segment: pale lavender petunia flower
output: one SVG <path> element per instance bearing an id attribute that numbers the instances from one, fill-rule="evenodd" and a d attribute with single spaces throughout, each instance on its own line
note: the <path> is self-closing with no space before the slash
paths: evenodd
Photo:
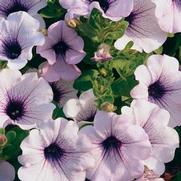
<path id="1" fill-rule="evenodd" d="M 3 181 L 13 181 L 15 178 L 15 170 L 13 166 L 9 163 L 6 161 L 2 161 L 1 159 L 0 164 L 0 180 Z"/>
<path id="2" fill-rule="evenodd" d="M 160 27 L 165 31 L 170 33 L 174 33 L 181 32 L 181 24 L 180 20 L 181 16 L 181 1 L 179 0 L 152 0 L 156 5 L 156 15 L 158 19 Z"/>
<path id="3" fill-rule="evenodd" d="M 81 125 L 81 124 L 86 123 L 90 123 L 94 121 L 94 119 L 97 109 L 95 99 L 96 101 L 95 95 L 94 97 L 93 90 L 91 89 L 89 90 L 84 92 L 80 95 L 79 99 L 71 99 L 66 102 L 63 108 L 64 114 L 65 114 L 67 118 L 71 118 L 72 119 Z"/>
<path id="4" fill-rule="evenodd" d="M 157 105 L 144 100 L 136 100 L 131 103 L 131 107 L 123 107 L 122 109 L 122 113 L 125 114 L 130 117 L 130 120 L 134 123 L 140 126 L 144 129 L 147 134 L 149 138 L 149 140 L 152 146 L 152 152 L 149 158 L 145 160 L 144 159 L 144 164 L 152 170 L 158 175 L 164 174 L 163 173 L 165 169 L 164 167 L 164 163 L 170 162 L 174 157 L 176 148 L 180 147 L 179 146 L 179 137 L 177 132 L 172 128 L 168 126 L 170 116 L 167 110 L 161 109 Z"/>
<path id="5" fill-rule="evenodd" d="M 96 114 L 94 122 L 94 126 L 87 126 L 83 127 L 80 131 L 82 138 L 86 139 L 92 143 L 92 147 L 90 150 L 96 160 L 96 165 L 91 169 L 87 169 L 87 178 L 93 181 L 103 180 L 108 181 L 112 180 L 116 181 L 125 180 L 133 180 L 139 177 L 143 174 L 144 170 L 144 166 L 141 160 L 149 157 L 151 145 L 150 145 L 147 134 L 144 131 L 140 126 L 132 124 L 127 116 L 123 115 L 117 115 L 114 113 L 109 113 L 100 111 Z"/>
<path id="6" fill-rule="evenodd" d="M 2 17 L 7 18 L 8 16 L 9 15 L 16 12 L 22 11 L 26 12 L 38 20 L 42 26 L 43 27 L 45 27 L 45 23 L 43 19 L 38 13 L 39 10 L 43 8 L 47 5 L 46 0 L 1 0 L 0 3 L 0 18 Z"/>
<path id="7" fill-rule="evenodd" d="M 27 61 L 32 59 L 32 49 L 34 46 L 41 45 L 44 43 L 44 38 L 43 34 L 39 32 L 39 22 L 28 14 L 24 12 L 19 12 L 11 14 L 6 18 L 8 19 L 1 18 L 0 21 L 0 31 L 1 29 L 0 36 L 0 59 L 3 60 L 8 61 L 8 67 L 12 68 L 13 69 L 20 69 L 24 67 L 27 63 Z"/>
<path id="8" fill-rule="evenodd" d="M 136 80 L 140 82 L 139 83 L 131 92 L 131 96 L 135 99 L 144 99 L 154 103 L 165 109 L 170 113 L 171 117 L 169 124 L 172 128 L 173 127 L 181 125 L 180 111 L 181 107 L 181 73 L 179 70 L 179 63 L 177 59 L 176 58 L 165 55 L 153 55 L 148 58 L 147 65 L 141 65 L 136 69 L 135 74 Z"/>
<path id="9" fill-rule="evenodd" d="M 78 90 L 77 92 L 77 90 L 73 88 L 73 83 L 75 82 L 71 81 L 65 81 L 61 79 L 60 80 L 55 82 L 51 82 L 49 83 L 53 91 L 53 101 L 57 103 L 60 107 L 63 107 L 67 101 L 71 99 L 76 99 L 77 97 Z"/>
<path id="10" fill-rule="evenodd" d="M 60 78 L 64 80 L 73 80 L 77 78 L 80 74 L 80 70 L 78 68 L 75 64 L 78 64 L 84 58 L 85 54 L 84 50 L 83 52 L 84 44 L 83 39 L 79 36 L 77 34 L 75 30 L 68 27 L 64 21 L 59 21 L 51 25 L 48 29 L 48 35 L 46 38 L 45 44 L 42 46 L 37 47 L 37 53 L 38 53 L 43 57 L 47 59 L 48 63 L 49 64 L 44 64 L 42 71 L 44 76 L 47 80 L 52 82 L 54 81 L 58 81 Z"/>
<path id="11" fill-rule="evenodd" d="M 158 26 L 158 21 L 155 15 L 155 4 L 150 0 L 134 0 L 134 6 L 133 10 L 129 16 L 124 19 L 129 23 L 126 31 L 124 35 L 115 42 L 115 47 L 119 50 L 123 50 L 127 44 L 128 42 L 133 41 L 134 45 L 133 43 L 132 49 L 142 52 L 143 50 L 148 53 L 149 53 L 155 50 L 161 46 L 166 41 L 167 35 L 164 31 L 161 30 L 159 24 Z"/>
<path id="12" fill-rule="evenodd" d="M 92 156 L 89 152 L 89 147 L 90 143 L 81 139 L 80 139 L 78 131 L 79 129 L 76 123 L 72 121 L 68 121 L 63 118 L 59 118 L 55 120 L 49 120 L 42 125 L 40 130 L 32 130 L 27 138 L 22 142 L 21 147 L 23 153 L 18 159 L 22 166 L 18 171 L 18 175 L 21 180 L 32 181 L 38 180 L 39 181 L 51 181 L 55 180 L 68 181 L 84 181 L 86 174 L 86 169 L 93 167 L 95 162 Z"/>
<path id="13" fill-rule="evenodd" d="M 0 71 L 0 100 L 0 127 L 4 127 L 9 124 L 14 124 L 18 125 L 23 129 L 30 129 L 35 127 L 45 119 L 49 118 L 52 114 L 55 107 L 51 102 L 53 98 L 53 93 L 51 88 L 48 83 L 42 78 L 38 78 L 37 73 L 27 73 L 23 75 L 18 71 L 8 69 L 4 69 Z"/>
<path id="14" fill-rule="evenodd" d="M 66 9 L 68 9 L 68 12 L 66 16 L 68 20 L 69 19 L 74 18 L 78 16 L 89 16 L 92 10 L 95 8 L 97 9 L 102 13 L 103 17 L 107 18 L 114 21 L 118 21 L 123 17 L 125 17 L 129 15 L 133 7 L 133 0 L 68 0 L 70 1 L 64 0 L 60 0 L 60 4 Z"/>
<path id="15" fill-rule="evenodd" d="M 49 82 L 50 87 L 51 86 L 53 93 L 53 100 L 59 107 L 63 107 L 66 102 L 70 99 L 77 98 L 77 95 L 78 91 L 73 87 L 74 81 L 65 81 L 61 79 L 60 80 L 53 82 Z M 38 70 L 34 68 L 32 69 L 28 69 L 27 73 L 31 72 L 35 72 L 37 73 L 39 77 L 43 77 L 44 78 L 42 74 L 42 68 L 44 64 L 43 62 L 41 65 L 40 65 Z"/>

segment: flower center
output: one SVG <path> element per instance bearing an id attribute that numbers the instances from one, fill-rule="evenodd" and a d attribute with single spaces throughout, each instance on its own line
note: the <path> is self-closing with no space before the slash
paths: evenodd
<path id="1" fill-rule="evenodd" d="M 81 112 L 77 115 L 76 120 L 79 122 L 84 121 L 89 122 L 93 122 L 96 114 L 97 108 L 96 110 L 96 106 L 94 106 L 90 105 L 87 109 L 82 110 L 84 111 L 79 111 Z"/>
<path id="2" fill-rule="evenodd" d="M 14 100 L 9 100 L 9 101 L 5 109 L 6 114 L 13 120 L 17 120 L 23 116 L 25 112 L 25 110 L 24 103 L 22 101 Z"/>
<path id="3" fill-rule="evenodd" d="M 93 122 L 95 117 L 96 111 L 95 113 L 91 113 L 89 117 L 88 116 L 86 120 L 83 121 L 92 122 Z"/>
<path id="4" fill-rule="evenodd" d="M 111 3 L 109 1 L 111 0 L 88 0 L 91 2 L 95 1 L 99 2 L 100 6 L 105 13 L 106 13 L 109 8 Z"/>
<path id="5" fill-rule="evenodd" d="M 52 87 L 53 95 L 53 99 L 55 102 L 59 102 L 61 99 L 62 95 L 61 91 L 56 85 L 56 83 L 52 82 L 54 83 L 50 83 L 51 89 Z"/>
<path id="6" fill-rule="evenodd" d="M 44 155 L 47 160 L 52 161 L 59 161 L 61 159 L 65 152 L 60 146 L 55 143 L 50 144 L 48 147 L 47 146 L 44 150 Z"/>
<path id="7" fill-rule="evenodd" d="M 125 18 L 125 22 L 126 21 L 130 24 L 132 24 L 133 20 L 134 22 L 135 17 L 135 13 L 133 12 L 131 13 L 130 14 L 130 15 Z"/>
<path id="8" fill-rule="evenodd" d="M 121 141 L 119 140 L 114 136 L 110 136 L 101 143 L 103 147 L 105 152 L 107 152 L 114 151 L 114 150 L 118 151 L 121 145 Z"/>
<path id="9" fill-rule="evenodd" d="M 58 54 L 65 55 L 66 51 L 70 48 L 69 47 L 64 41 L 61 41 L 59 42 L 53 46 L 53 48 L 56 54 Z"/>
<path id="10" fill-rule="evenodd" d="M 164 95 L 166 93 L 166 89 L 165 88 L 161 83 L 159 80 L 149 86 L 148 91 L 150 97 L 154 99 L 161 99 Z"/>
<path id="11" fill-rule="evenodd" d="M 172 0 L 176 5 L 180 10 L 181 8 L 181 0 Z"/>
<path id="12" fill-rule="evenodd" d="M 21 53 L 22 49 L 18 41 L 16 40 L 12 41 L 4 41 L 3 45 L 5 56 L 6 54 L 7 58 L 11 59 L 15 59 L 18 58 Z"/>
<path id="13" fill-rule="evenodd" d="M 20 11 L 24 11 L 27 12 L 28 10 L 27 6 L 26 5 L 21 3 L 21 2 L 16 0 L 13 5 L 7 8 L 5 13 L 6 13 L 7 16 L 12 13 Z"/>

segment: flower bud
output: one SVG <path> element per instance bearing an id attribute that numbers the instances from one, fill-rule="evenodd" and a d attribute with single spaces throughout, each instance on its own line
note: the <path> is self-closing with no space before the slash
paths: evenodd
<path id="1" fill-rule="evenodd" d="M 0 134 L 0 147 L 3 147 L 7 142 L 7 138 L 4 134 Z"/>
<path id="2" fill-rule="evenodd" d="M 98 47 L 98 48 L 97 52 L 94 53 L 94 57 L 93 58 L 91 58 L 97 62 L 102 62 L 102 63 L 106 61 L 108 61 L 112 59 L 112 57 L 110 53 L 110 46 L 104 43 L 102 44 Z"/>
<path id="3" fill-rule="evenodd" d="M 47 29 L 43 28 L 39 30 L 41 31 L 40 32 L 45 36 L 49 35 L 48 34 L 48 33 Z"/>
<path id="4" fill-rule="evenodd" d="M 101 68 L 99 71 L 102 76 L 105 77 L 106 77 L 107 73 L 106 69 L 105 68 Z"/>
<path id="5" fill-rule="evenodd" d="M 116 107 L 112 104 L 108 102 L 104 102 L 106 103 L 103 103 L 101 107 L 103 111 L 110 112 L 114 112 L 116 109 Z"/>
<path id="6" fill-rule="evenodd" d="M 67 25 L 72 28 L 73 28 L 77 27 L 80 23 L 80 21 L 78 19 L 74 18 L 73 19 L 67 20 L 66 21 Z"/>

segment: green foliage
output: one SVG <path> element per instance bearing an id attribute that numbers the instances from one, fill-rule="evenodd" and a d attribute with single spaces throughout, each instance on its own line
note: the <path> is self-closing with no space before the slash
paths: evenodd
<path id="1" fill-rule="evenodd" d="M 28 131 L 23 130 L 16 126 L 11 126 L 13 127 L 9 126 L 11 127 L 7 127 L 5 136 L 6 134 L 7 140 L 8 140 L 6 145 L 5 145 L 1 151 L 0 157 L 6 160 L 10 160 L 15 158 L 21 153 L 20 146 L 21 143 L 24 138 L 28 135 Z"/>
<path id="2" fill-rule="evenodd" d="M 82 62 L 78 66 L 82 72 L 81 76 L 74 81 L 74 88 L 81 92 L 88 90 L 92 88 L 96 97 L 97 106 L 100 110 L 105 103 L 115 106 L 116 110 L 115 112 L 120 113 L 122 106 L 129 105 L 132 100 L 130 93 L 131 90 L 137 83 L 134 77 L 134 72 L 137 66 L 144 64 L 149 55 L 151 54 L 141 53 L 130 49 L 133 43 L 134 42 L 129 42 L 124 51 L 119 51 L 114 48 L 115 41 L 123 35 L 128 25 L 126 21 L 122 20 L 115 22 L 109 20 L 102 17 L 101 13 L 96 9 L 94 9 L 89 18 L 80 17 L 80 24 L 75 29 L 80 36 L 84 39 L 84 50 L 86 55 Z M 8 126 L 5 130 L 0 128 L 0 134 L 7 136 L 7 143 L 0 148 L 0 159 L 7 160 L 11 162 L 17 170 L 20 166 L 17 160 L 17 158 L 21 153 L 20 145 L 23 139 L 30 133 L 23 130 L 16 126 Z M 59 20 L 63 20 L 66 12 L 66 10 L 61 7 L 58 0 L 47 0 L 47 6 L 39 12 L 40 14 L 45 20 L 47 27 Z M 176 57 L 181 62 L 181 34 L 176 34 L 169 37 L 163 46 L 153 52 L 157 54 L 165 54 Z M 175 174 L 174 181 L 181 181 L 181 148 L 177 148 L 174 160 L 171 162 L 166 164 L 166 171 Z M 101 63 L 99 62 L 95 62 L 92 58 L 99 47 L 102 43 L 106 43 L 110 48 L 110 54 L 112 55 L 113 59 L 108 62 Z M 28 62 L 27 66 L 21 71 L 24 72 L 31 68 L 37 68 L 41 63 L 45 61 L 40 55 L 37 55 L 35 49 L 33 51 L 33 56 L 32 60 Z M 65 117 L 61 107 L 60 109 L 57 104 L 53 114 L 53 119 L 60 117 Z M 0 69 L 6 67 L 6 62 L 0 61 Z M 177 127 L 176 129 L 181 139 L 181 127 Z"/>
<path id="3" fill-rule="evenodd" d="M 59 0 L 48 0 L 47 2 L 47 6 L 43 9 L 40 11 L 41 16 L 44 18 L 60 18 L 64 16 L 66 12 L 60 5 L 59 2 Z"/>

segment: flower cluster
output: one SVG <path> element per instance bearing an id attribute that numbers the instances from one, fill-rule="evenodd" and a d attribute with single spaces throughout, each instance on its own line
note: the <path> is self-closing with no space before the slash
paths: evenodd
<path id="1" fill-rule="evenodd" d="M 181 164 L 178 159 L 181 154 L 180 140 L 181 130 L 181 70 L 180 66 L 181 54 L 181 0 L 175 0 L 28 0 L 0 0 L 0 7 L 0 181 L 11 181 L 15 180 L 30 181 L 161 181 L 180 180 Z"/>

